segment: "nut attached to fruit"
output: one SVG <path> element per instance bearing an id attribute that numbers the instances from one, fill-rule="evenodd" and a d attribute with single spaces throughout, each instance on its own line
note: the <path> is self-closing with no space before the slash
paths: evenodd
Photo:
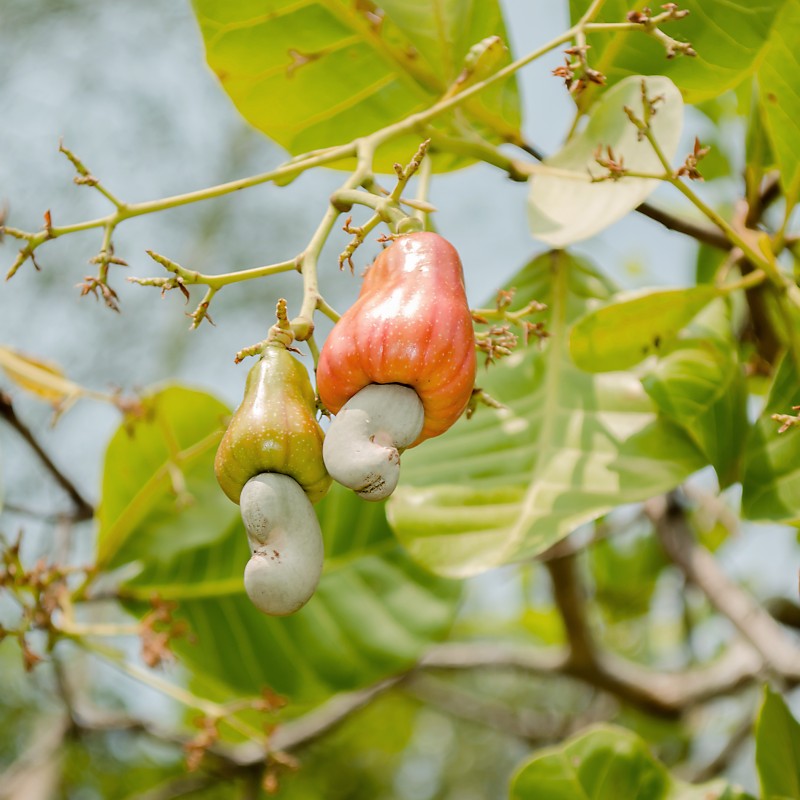
<path id="1" fill-rule="evenodd" d="M 464 288 L 462 265 L 455 249 L 441 236 L 426 231 L 398 235 L 367 271 L 358 299 L 336 324 L 322 349 L 317 370 L 317 386 L 321 401 L 336 417 L 329 428 L 325 454 L 326 465 L 333 477 L 366 497 L 381 499 L 391 494 L 398 479 L 389 467 L 375 471 L 373 458 L 393 460 L 395 474 L 400 451 L 446 431 L 461 415 L 471 399 L 476 370 L 475 340 L 472 319 Z M 398 414 L 393 423 L 398 435 L 389 445 L 392 458 L 364 445 L 364 439 L 351 433 L 365 423 L 347 422 L 345 434 L 338 429 L 357 410 L 367 417 L 379 414 L 382 420 Z M 362 408 L 360 396 L 366 386 L 395 384 L 416 394 L 423 411 L 422 429 L 416 429 L 415 412 L 395 398 L 395 389 L 375 400 L 371 394 Z M 377 481 L 373 492 L 371 476 Z"/>
<path id="2" fill-rule="evenodd" d="M 323 563 L 323 541 L 317 517 L 306 494 L 296 481 L 285 475 L 274 473 L 262 473 L 250 479 L 242 490 L 240 502 L 241 512 L 252 554 L 244 573 L 244 584 L 247 595 L 257 608 L 269 615 L 289 615 L 302 607 L 312 596 L 321 575 Z"/>
<path id="3" fill-rule="evenodd" d="M 307 371 L 286 349 L 286 335 L 276 326 L 273 337 L 265 347 L 261 358 L 248 375 L 243 402 L 234 414 L 218 448 L 215 461 L 215 472 L 220 485 L 231 500 L 239 503 L 252 554 L 245 570 L 244 580 L 246 592 L 256 607 L 268 614 L 283 615 L 297 611 L 312 596 L 321 574 L 323 558 L 323 543 L 318 521 L 311 505 L 323 497 L 332 482 L 322 459 L 323 433 L 316 419 L 316 401 Z"/>
<path id="4" fill-rule="evenodd" d="M 419 437 L 424 421 L 424 409 L 416 392 L 409 387 L 396 384 L 370 384 L 355 394 L 341 409 L 330 427 L 323 445 L 323 457 L 329 473 L 340 483 L 352 489 L 366 500 L 382 500 L 393 492 L 399 479 L 400 453 Z"/>

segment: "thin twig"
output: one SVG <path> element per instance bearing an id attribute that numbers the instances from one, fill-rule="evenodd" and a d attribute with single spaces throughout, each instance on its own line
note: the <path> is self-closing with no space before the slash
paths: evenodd
<path id="1" fill-rule="evenodd" d="M 694 770 L 687 777 L 693 783 L 701 783 L 709 781 L 721 774 L 730 764 L 734 763 L 742 747 L 753 734 L 753 718 L 748 712 L 732 733 L 724 746 L 713 759 L 704 765 Z"/>
<path id="2" fill-rule="evenodd" d="M 318 738 L 339 724 L 352 714 L 367 705 L 378 696 L 387 692 L 403 680 L 405 676 L 401 675 L 386 679 L 364 689 L 336 696 L 315 710 L 278 728 L 270 738 L 270 749 L 284 751 L 293 750 L 302 744 L 306 744 Z"/>
<path id="3" fill-rule="evenodd" d="M 94 515 L 94 508 L 82 495 L 72 482 L 55 464 L 36 439 L 31 431 L 17 416 L 11 399 L 7 394 L 0 392 L 0 415 L 20 436 L 33 451 L 57 483 L 69 496 L 75 506 L 75 510 L 70 517 L 76 522 L 91 519 Z"/>
<path id="4" fill-rule="evenodd" d="M 683 510 L 671 495 L 648 504 L 647 509 L 663 547 L 672 561 L 679 567 L 689 581 L 700 588 L 714 607 L 732 622 L 742 635 L 760 654 L 768 666 L 784 678 L 792 682 L 800 682 L 800 648 L 785 631 L 758 602 L 724 573 L 711 553 L 695 541 Z"/>
<path id="5" fill-rule="evenodd" d="M 510 706 L 506 703 L 480 696 L 458 687 L 451 682 L 420 673 L 414 676 L 403 685 L 404 690 L 419 701 L 436 708 L 453 717 L 495 729 L 508 736 L 512 736 L 532 744 L 541 745 L 566 738 L 574 729 L 576 721 L 582 726 L 608 717 L 608 713 L 591 715 L 591 721 L 582 716 L 577 720 L 552 713 Z"/>
<path id="6" fill-rule="evenodd" d="M 603 690 L 623 702 L 657 716 L 673 718 L 699 703 L 732 693 L 761 676 L 763 661 L 751 647 L 741 642 L 736 642 L 717 660 L 703 666 L 674 673 L 652 670 L 605 651 L 596 650 L 593 665 L 577 665 L 571 661 L 568 652 L 560 648 L 544 650 L 526 645 L 502 644 L 483 642 L 455 643 L 438 644 L 420 662 L 420 668 L 457 670 L 480 669 L 514 669 L 542 676 L 570 676 Z"/>
<path id="7" fill-rule="evenodd" d="M 710 226 L 695 222 L 684 217 L 678 216 L 645 202 L 639 205 L 635 210 L 641 214 L 661 224 L 668 229 L 690 236 L 697 241 L 727 252 L 731 250 L 733 246 L 726 236 Z"/>

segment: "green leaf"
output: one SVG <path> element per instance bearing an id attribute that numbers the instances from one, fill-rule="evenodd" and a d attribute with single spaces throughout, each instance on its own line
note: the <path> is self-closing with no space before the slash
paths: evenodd
<path id="1" fill-rule="evenodd" d="M 237 514 L 237 509 L 219 490 L 213 470 L 214 457 L 230 410 L 209 394 L 179 386 L 171 386 L 143 398 L 146 412 L 142 418 L 126 420 L 113 436 L 106 450 L 100 506 L 98 511 L 97 564 L 107 569 L 135 560 L 168 561 L 183 551 L 214 542 L 224 534 Z"/>
<path id="2" fill-rule="evenodd" d="M 747 800 L 748 796 L 720 779 L 699 785 L 691 785 L 672 777 L 663 765 L 652 756 L 645 741 L 628 730 L 601 724 L 568 740 L 562 745 L 541 750 L 517 771 L 511 780 L 510 800 L 636 800 Z"/>
<path id="3" fill-rule="evenodd" d="M 780 181 L 790 209 L 797 200 L 800 189 L 800 158 L 797 144 L 800 139 L 800 95 L 797 90 L 800 80 L 800 0 L 786 0 L 770 36 L 769 43 L 758 73 L 758 81 L 768 133 L 780 173 Z"/>
<path id="4" fill-rule="evenodd" d="M 179 602 L 177 616 L 187 621 L 196 643 L 179 640 L 174 643 L 182 659 L 196 674 L 225 684 L 239 694 L 256 694 L 266 685 L 289 697 L 293 705 L 319 702 L 336 691 L 354 689 L 412 666 L 431 642 L 444 636 L 450 627 L 461 585 L 432 576 L 413 563 L 397 543 L 387 525 L 382 504 L 367 503 L 336 484 L 317 508 L 326 546 L 325 571 L 315 595 L 303 609 L 288 618 L 268 618 L 253 607 L 244 592 L 241 574 L 250 555 L 242 523 L 236 522 L 219 542 L 190 551 L 169 564 L 149 562 L 143 572 L 123 587 L 123 595 L 132 600 L 145 600 L 155 595 Z"/>
<path id="5" fill-rule="evenodd" d="M 777 13 L 785 0 L 763 0 L 756 4 L 743 0 L 727 0 L 723 3 L 704 0 L 682 0 L 678 6 L 691 12 L 684 19 L 664 23 L 663 31 L 677 40 L 690 42 L 698 55 L 694 58 L 679 55 L 668 61 L 664 46 L 653 37 L 639 31 L 591 34 L 588 38 L 590 46 L 589 57 L 591 66 L 605 74 L 612 85 L 630 74 L 662 74 L 667 76 L 679 87 L 686 103 L 694 104 L 718 95 L 734 87 L 755 69 Z M 644 0 L 606 0 L 596 22 L 622 22 L 629 10 L 640 10 L 649 4 L 656 14 L 661 8 Z M 592 85 L 579 99 L 579 107 L 584 111 L 604 89 Z M 588 8 L 590 0 L 570 0 L 572 19 L 576 20 Z"/>
<path id="6" fill-rule="evenodd" d="M 767 172 L 775 166 L 775 157 L 767 130 L 766 114 L 764 100 L 759 91 L 752 90 L 751 103 L 748 115 L 745 145 L 745 182 L 748 202 L 752 205 L 756 203 L 762 188 L 762 181 Z"/>
<path id="7" fill-rule="evenodd" d="M 745 449 L 744 460 L 742 511 L 744 517 L 749 520 L 782 522 L 796 524 L 800 523 L 800 434 L 800 429 L 791 428 L 783 433 L 779 433 L 780 424 L 770 417 L 774 414 L 793 414 L 792 407 L 800 404 L 800 377 L 792 358 L 788 354 L 783 360 L 776 374 L 765 409 L 752 430 Z"/>
<path id="8" fill-rule="evenodd" d="M 193 0 L 210 66 L 244 118 L 294 155 L 354 140 L 429 107 L 444 94 L 459 75 L 471 46 L 494 34 L 508 41 L 498 0 L 439 0 L 433 3 L 409 3 L 404 0 L 386 0 L 377 4 L 344 0 L 311 0 L 299 3 L 288 0 L 249 0 L 233 3 L 222 0 Z M 519 141 L 520 111 L 515 79 L 511 77 L 461 105 L 461 117 L 494 141 Z M 393 161 L 406 162 L 419 146 L 419 134 L 399 138 L 380 153 L 379 168 L 391 173 Z M 436 161 L 439 170 L 468 163 L 445 157 Z M 435 123 L 446 130 L 452 115 Z M 497 68 L 511 61 L 507 54 Z"/>
<path id="9" fill-rule="evenodd" d="M 679 341 L 669 348 L 643 378 L 643 385 L 662 413 L 682 427 L 716 469 L 721 487 L 725 487 L 739 480 L 739 466 L 745 438 L 743 432 L 748 429 L 747 408 L 747 394 L 744 373 L 738 361 L 737 348 L 732 337 L 727 303 L 717 300 L 701 312 L 687 331 L 690 337 Z"/>
<path id="10" fill-rule="evenodd" d="M 756 763 L 764 800 L 800 800 L 800 723 L 795 720 L 781 696 L 765 687 L 764 698 L 756 724 L 755 732 L 756 744 Z"/>
<path id="11" fill-rule="evenodd" d="M 597 541 L 587 552 L 592 575 L 595 599 L 613 622 L 628 620 L 647 614 L 658 576 L 668 563 L 658 540 L 650 535 L 636 537 L 631 541 L 620 541 L 618 537 Z M 619 580 L 623 574 L 626 580 Z"/>
<path id="12" fill-rule="evenodd" d="M 709 284 L 714 282 L 719 269 L 727 255 L 725 252 L 709 245 L 701 243 L 698 248 L 695 270 L 695 279 L 698 284 L 704 283 Z"/>
<path id="13" fill-rule="evenodd" d="M 639 501 L 675 486 L 707 462 L 679 428 L 659 417 L 636 376 L 624 373 L 589 374 L 574 367 L 568 355 L 568 325 L 600 301 L 607 301 L 613 289 L 586 263 L 558 250 L 539 257 L 522 270 L 510 284 L 516 287 L 515 306 L 537 299 L 548 304 L 545 321 L 550 336 L 542 346 L 523 347 L 478 377 L 480 386 L 509 408 L 502 410 L 480 408 L 471 420 L 460 420 L 448 433 L 404 454 L 401 484 L 388 503 L 389 519 L 398 536 L 415 558 L 441 574 L 464 576 L 539 554 L 580 525 L 623 503 Z"/>
<path id="14" fill-rule="evenodd" d="M 709 284 L 683 289 L 645 289 L 619 295 L 614 301 L 588 314 L 576 322 L 570 333 L 570 353 L 577 367 L 592 372 L 603 372 L 627 369 L 667 347 L 676 339 L 680 331 L 712 300 L 719 296 L 719 291 Z"/>
<path id="15" fill-rule="evenodd" d="M 677 151 L 683 120 L 683 104 L 680 93 L 668 78 L 631 76 L 608 91 L 592 110 L 586 128 L 567 143 L 560 151 L 542 163 L 553 172 L 543 171 L 531 176 L 528 203 L 529 226 L 533 236 L 554 247 L 562 247 L 592 236 L 623 217 L 647 198 L 659 186 L 660 180 L 631 177 L 592 182 L 592 177 L 600 178 L 609 172 L 596 161 L 598 148 L 611 148 L 616 160 L 632 172 L 661 175 L 665 170 L 647 139 L 639 140 L 637 129 L 623 109 L 627 106 L 642 118 L 642 80 L 646 81 L 648 97 L 663 96 L 650 123 L 656 139 L 667 159 L 672 159 Z"/>

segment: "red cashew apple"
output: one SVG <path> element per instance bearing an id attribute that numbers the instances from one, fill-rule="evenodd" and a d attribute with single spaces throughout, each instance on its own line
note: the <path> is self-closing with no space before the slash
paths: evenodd
<path id="1" fill-rule="evenodd" d="M 339 320 L 323 346 L 317 370 L 317 387 L 321 400 L 336 417 L 329 430 L 322 453 L 330 475 L 368 499 L 383 499 L 395 488 L 399 470 L 399 452 L 447 431 L 465 410 L 473 390 L 477 364 L 472 319 L 465 292 L 462 266 L 455 248 L 441 236 L 430 232 L 416 232 L 397 236 L 368 269 L 358 299 Z"/>
<path id="2" fill-rule="evenodd" d="M 424 410 L 424 426 L 411 447 L 446 431 L 464 411 L 471 397 L 477 366 L 473 325 L 465 292 L 462 266 L 456 249 L 444 238 L 432 232 L 418 232 L 398 236 L 379 256 L 367 272 L 358 298 L 337 323 L 322 348 L 317 373 L 317 387 L 322 402 L 334 415 L 355 394 L 369 384 L 397 383 L 413 388 L 421 400 Z"/>

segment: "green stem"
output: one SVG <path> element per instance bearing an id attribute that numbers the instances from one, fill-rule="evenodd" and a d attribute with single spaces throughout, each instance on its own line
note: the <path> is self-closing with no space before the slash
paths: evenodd
<path id="1" fill-rule="evenodd" d="M 595 18 L 602 8 L 605 3 L 605 0 L 593 0 L 589 7 L 577 23 L 577 27 L 585 30 L 585 26 Z"/>
<path id="2" fill-rule="evenodd" d="M 768 279 L 766 273 L 762 270 L 754 270 L 736 281 L 729 283 L 721 284 L 719 288 L 723 290 L 727 293 L 731 293 L 738 290 L 745 290 L 762 284 Z"/>
<path id="3" fill-rule="evenodd" d="M 341 212 L 331 204 L 301 257 L 301 270 L 303 278 L 303 298 L 299 314 L 290 322 L 294 336 L 299 341 L 305 341 L 313 334 L 314 328 L 313 315 L 319 306 L 321 298 L 317 274 L 318 262 L 322 249 L 330 234 Z"/>
<path id="4" fill-rule="evenodd" d="M 752 248 L 749 244 L 717 211 L 707 204 L 682 180 L 673 173 L 672 167 L 656 139 L 651 127 L 648 125 L 639 127 L 650 144 L 665 171 L 664 179 L 677 189 L 699 210 L 724 233 L 731 243 L 738 247 L 753 264 L 764 271 L 768 275 L 774 271 L 764 256 Z"/>
<path id="5" fill-rule="evenodd" d="M 341 315 L 326 302 L 324 298 L 320 297 L 317 304 L 317 308 L 330 319 L 335 323 L 341 318 Z"/>
<path id="6" fill-rule="evenodd" d="M 423 203 L 428 203 L 432 173 L 432 163 L 431 159 L 425 159 L 420 166 L 416 197 L 417 200 Z M 423 226 L 423 230 L 429 230 L 429 217 L 428 212 L 419 207 L 415 212 L 415 216 L 419 219 Z"/>
<path id="7" fill-rule="evenodd" d="M 163 679 L 154 673 L 127 661 L 123 654 L 108 646 L 96 642 L 89 643 L 79 638 L 69 637 L 85 650 L 102 658 L 133 679 L 158 691 L 186 707 L 196 709 L 208 717 L 225 722 L 231 729 L 251 740 L 266 743 L 263 733 L 257 729 L 235 717 L 230 715 L 230 709 L 225 706 L 197 696 L 184 688 Z"/>
<path id="8" fill-rule="evenodd" d="M 152 258 L 178 277 L 187 285 L 204 285 L 215 290 L 219 290 L 225 286 L 253 279 L 281 273 L 297 269 L 297 258 L 264 266 L 215 275 L 210 275 L 187 269 L 176 263 L 152 251 L 147 251 Z M 159 278 L 153 284 L 153 279 L 141 278 L 129 278 L 129 281 L 143 285 L 164 285 Z"/>
<path id="9" fill-rule="evenodd" d="M 150 201 L 126 205 L 120 203 L 115 212 L 103 217 L 63 226 L 54 226 L 45 231 L 29 234 L 13 228 L 3 228 L 4 232 L 16 238 L 25 239 L 37 246 L 48 239 L 111 225 L 115 226 L 123 220 L 179 207 L 201 201 L 215 198 L 268 182 L 287 182 L 307 170 L 353 156 L 355 152 L 355 143 L 347 144 L 314 152 L 291 160 L 273 170 L 253 176 L 191 192 Z"/>
<path id="10" fill-rule="evenodd" d="M 322 301 L 318 283 L 318 262 L 322 249 L 342 211 L 336 205 L 337 197 L 356 191 L 358 187 L 371 178 L 376 146 L 370 137 L 354 141 L 354 146 L 357 157 L 356 169 L 333 195 L 323 218 L 303 253 L 298 259 L 303 278 L 303 299 L 299 314 L 291 322 L 292 330 L 297 341 L 305 341 L 313 334 L 314 328 L 313 316 Z"/>
<path id="11" fill-rule="evenodd" d="M 319 363 L 320 351 L 313 334 L 308 337 L 306 343 L 312 356 L 313 360 L 315 371 Z"/>

